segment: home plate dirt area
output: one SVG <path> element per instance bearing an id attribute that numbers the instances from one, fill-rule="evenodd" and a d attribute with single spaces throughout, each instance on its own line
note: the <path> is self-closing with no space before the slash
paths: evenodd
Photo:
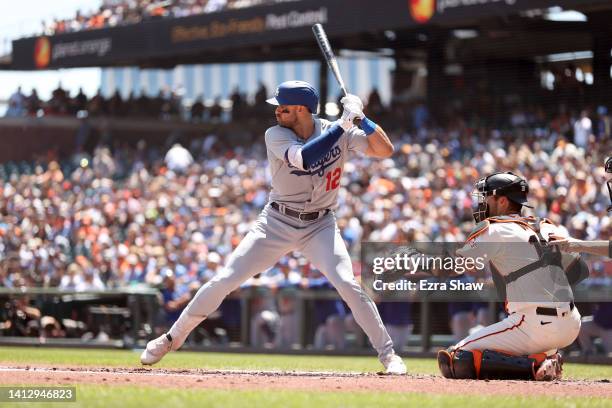
<path id="1" fill-rule="evenodd" d="M 193 369 L 127 368 L 105 368 L 51 365 L 5 365 L 0 368 L 0 385 L 26 384 L 47 386 L 88 384 L 127 385 L 160 388 L 238 390 L 310 390 L 343 392 L 367 391 L 388 392 L 409 392 L 431 394 L 489 395 L 540 396 L 561 397 L 584 396 L 612 398 L 612 385 L 609 380 L 592 381 L 566 379 L 554 382 L 449 380 L 435 375 L 409 374 L 405 376 L 384 376 L 373 373 L 344 373 L 322 372 L 207 370 Z"/>

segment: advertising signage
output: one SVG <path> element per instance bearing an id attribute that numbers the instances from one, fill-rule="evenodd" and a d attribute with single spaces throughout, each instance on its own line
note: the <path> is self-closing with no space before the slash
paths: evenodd
<path id="1" fill-rule="evenodd" d="M 209 57 L 200 59 L 210 61 L 212 55 L 218 55 L 219 60 L 227 59 L 228 54 L 251 48 L 262 47 L 316 47 L 310 27 L 316 23 L 324 24 L 329 37 L 336 37 L 375 31 L 408 29 L 428 25 L 441 25 L 450 26 L 482 18 L 505 15 L 528 9 L 565 5 L 569 7 L 604 2 L 604 0 L 568 0 L 562 1 L 540 0 L 387 0 L 380 2 L 352 2 L 348 10 L 346 0 L 303 0 L 192 16 L 182 18 L 154 19 L 137 24 L 39 37 L 20 39 L 13 42 L 12 68 L 22 70 L 51 69 L 73 67 L 125 65 L 147 65 L 151 60 L 190 57 L 194 62 L 207 53 Z"/>

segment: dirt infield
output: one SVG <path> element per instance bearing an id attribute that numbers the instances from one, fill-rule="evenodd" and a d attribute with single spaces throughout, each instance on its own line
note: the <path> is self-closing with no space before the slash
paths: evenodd
<path id="1" fill-rule="evenodd" d="M 411 392 L 435 394 L 489 395 L 542 396 L 564 397 L 583 396 L 612 398 L 612 384 L 607 380 L 589 381 L 564 380 L 547 383 L 523 381 L 485 381 L 449 380 L 438 376 L 426 375 L 410 375 L 397 377 L 358 373 L 251 371 L 177 370 L 150 368 L 90 368 L 66 366 L 26 366 L 12 365 L 0 367 L 0 385 L 15 384 L 59 385 L 94 384 L 103 385 L 127 385 L 172 388 L 195 388 L 229 390 L 277 390 L 331 391 L 350 392 L 358 391 L 395 392 Z"/>

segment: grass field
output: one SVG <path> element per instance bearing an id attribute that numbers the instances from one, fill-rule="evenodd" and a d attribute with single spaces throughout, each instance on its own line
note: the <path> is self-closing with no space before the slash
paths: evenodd
<path id="1" fill-rule="evenodd" d="M 0 406 L 22 407 L 26 406 L 109 407 L 141 407 L 162 406 L 166 407 L 193 406 L 225 407 L 230 406 L 264 406 L 268 408 L 290 406 L 307 407 L 346 406 L 386 406 L 457 407 L 461 406 L 494 408 L 535 406 L 539 408 L 550 407 L 612 407 L 612 399 L 589 397 L 580 398 L 572 397 L 463 396 L 437 395 L 414 393 L 364 392 L 334 392 L 263 390 L 236 390 L 186 389 L 160 388 L 141 386 L 111 386 L 83 384 L 77 386 L 77 403 L 43 403 L 37 404 L 19 403 Z M 376 372 L 382 368 L 375 357 L 292 356 L 278 355 L 180 352 L 170 354 L 159 364 L 160 368 L 185 369 L 196 368 L 214 370 L 280 370 L 358 372 Z M 0 366 L 8 366 L 12 363 L 23 365 L 66 365 L 88 367 L 140 367 L 138 351 L 3 347 L 0 351 Z M 612 366 L 565 364 L 564 378 L 599 380 L 612 378 Z M 438 374 L 437 365 L 433 359 L 406 359 L 409 374 Z"/>

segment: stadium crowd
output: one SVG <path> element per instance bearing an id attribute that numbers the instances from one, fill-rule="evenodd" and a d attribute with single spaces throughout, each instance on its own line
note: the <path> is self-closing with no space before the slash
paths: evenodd
<path id="1" fill-rule="evenodd" d="M 240 9 L 258 5 L 273 4 L 285 1 L 298 1 L 296 0 L 103 0 L 98 10 L 89 13 L 78 10 L 73 18 L 63 19 L 56 19 L 51 22 L 42 21 L 42 34 L 50 35 L 119 26 L 139 23 L 155 19 L 184 17 L 198 14 L 211 13 L 234 9 Z"/>
<path id="2" fill-rule="evenodd" d="M 136 285 L 161 286 L 168 323 L 185 306 L 191 292 L 216 273 L 266 203 L 269 189 L 265 146 L 261 142 L 250 146 L 229 148 L 213 134 L 181 146 L 149 146 L 143 140 L 135 148 L 126 145 L 100 146 L 90 153 L 79 149 L 68 159 L 32 163 L 32 172 L 5 174 L 0 193 L 0 286 L 11 288 L 39 286 L 81 291 L 98 290 Z M 586 113 L 573 118 L 562 110 L 546 119 L 536 113 L 512 111 L 507 128 L 472 127 L 459 116 L 446 127 L 432 127 L 426 109 L 418 103 L 408 112 L 410 127 L 389 133 L 397 148 L 393 158 L 377 161 L 357 156 L 345 166 L 336 217 L 351 254 L 358 259 L 361 241 L 463 241 L 473 226 L 471 190 L 475 181 L 485 173 L 513 170 L 528 179 L 533 213 L 565 226 L 571 235 L 583 239 L 609 239 L 612 229 L 606 209 L 609 200 L 602 165 L 605 155 L 610 153 L 610 135 L 603 109 L 591 120 Z M 252 345 L 281 344 L 289 347 L 296 342 L 295 304 L 289 297 L 276 303 L 265 296 L 253 299 Z M 243 288 L 288 293 L 299 288 L 330 288 L 318 271 L 312 270 L 299 254 L 291 254 L 270 270 L 247 282 Z M 353 327 L 350 314 L 339 301 L 321 301 L 317 317 L 317 345 L 342 347 L 343 330 Z M 606 286 L 612 278 L 612 263 L 594 262 L 591 281 Z M 236 305 L 230 298 L 221 308 L 219 326 L 235 325 Z M 398 307 L 382 307 L 383 320 L 398 321 L 404 337 L 411 320 L 397 316 Z"/>
<path id="3" fill-rule="evenodd" d="M 183 120 L 195 123 L 208 122 L 212 123 L 247 118 L 254 118 L 261 114 L 266 114 L 265 105 L 267 90 L 264 85 L 260 84 L 258 91 L 254 94 L 253 101 L 249 102 L 246 95 L 235 89 L 229 97 L 230 109 L 224 108 L 220 97 L 216 97 L 211 101 L 204 101 L 204 95 L 199 95 L 186 108 L 180 90 L 161 89 L 156 96 L 149 96 L 143 91 L 138 96 L 133 93 L 124 99 L 118 89 L 108 99 L 99 90 L 94 96 L 88 97 L 81 88 L 76 95 L 72 96 L 59 83 L 57 88 L 52 91 L 51 99 L 44 101 L 39 98 L 37 90 L 33 88 L 29 95 L 24 94 L 20 86 L 9 98 L 7 109 L 5 113 L 6 117 L 77 116 L 85 114 L 90 117 L 105 117 L 138 119 L 149 118 L 165 120 Z"/>

